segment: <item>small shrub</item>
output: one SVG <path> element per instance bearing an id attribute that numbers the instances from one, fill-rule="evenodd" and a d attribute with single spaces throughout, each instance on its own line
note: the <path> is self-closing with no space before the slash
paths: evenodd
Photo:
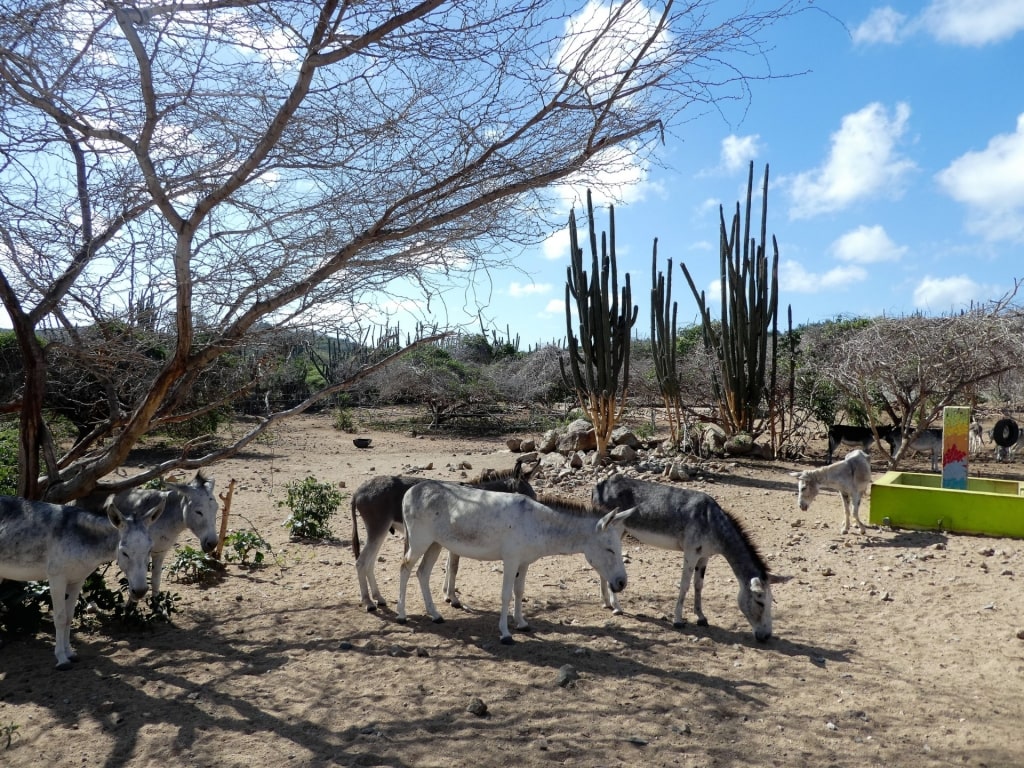
<path id="1" fill-rule="evenodd" d="M 225 537 L 224 559 L 228 562 L 237 562 L 241 565 L 248 565 L 251 557 L 251 565 L 258 566 L 263 564 L 265 557 L 264 552 L 271 552 L 271 546 L 258 532 L 250 530 L 244 531 L 233 531 Z"/>
<path id="2" fill-rule="evenodd" d="M 278 502 L 278 506 L 286 506 L 292 512 L 282 525 L 290 529 L 292 538 L 321 539 L 330 539 L 332 535 L 329 525 L 330 518 L 339 509 L 343 495 L 331 485 L 318 482 L 313 476 L 308 476 L 301 482 L 290 482 L 285 485 L 287 496 L 284 501 Z"/>
<path id="3" fill-rule="evenodd" d="M 19 432 L 17 428 L 0 429 L 0 495 L 16 495 L 17 490 L 18 468 Z"/>
<path id="4" fill-rule="evenodd" d="M 220 573 L 222 567 L 219 562 L 200 551 L 190 546 L 185 546 L 177 550 L 167 572 L 180 583 L 195 584 L 209 583 Z"/>
<path id="5" fill-rule="evenodd" d="M 18 735 L 16 732 L 20 726 L 14 723 L 10 723 L 0 727 L 0 741 L 4 741 L 5 746 L 4 747 L 5 750 L 11 747 L 14 736 Z"/>
<path id="6" fill-rule="evenodd" d="M 354 419 L 350 411 L 347 408 L 339 407 L 334 410 L 333 415 L 334 420 L 333 425 L 335 429 L 348 433 L 354 433 L 358 430 Z"/>

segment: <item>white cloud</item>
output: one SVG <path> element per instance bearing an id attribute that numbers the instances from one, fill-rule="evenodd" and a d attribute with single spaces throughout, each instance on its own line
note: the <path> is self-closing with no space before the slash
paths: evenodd
<path id="1" fill-rule="evenodd" d="M 621 76 L 634 66 L 637 56 L 642 53 L 641 61 L 648 65 L 663 58 L 671 39 L 666 29 L 661 30 L 651 42 L 651 37 L 660 22 L 659 13 L 642 3 L 606 3 L 601 0 L 591 0 L 580 12 L 566 21 L 562 42 L 556 54 L 556 68 L 559 73 L 574 72 L 573 81 L 594 100 L 601 100 L 621 84 Z"/>
<path id="2" fill-rule="evenodd" d="M 1008 40 L 1024 29 L 1024 3 L 1019 0 L 933 0 L 923 13 L 920 20 L 924 28 L 939 41 L 958 45 L 977 46 Z"/>
<path id="3" fill-rule="evenodd" d="M 893 44 L 899 42 L 905 37 L 907 16 L 896 11 L 889 6 L 873 9 L 867 18 L 853 30 L 853 42 L 859 45 L 882 44 Z"/>
<path id="4" fill-rule="evenodd" d="M 985 301 L 987 289 L 965 275 L 944 278 L 924 277 L 914 290 L 913 295 L 914 306 L 919 309 L 936 312 L 944 312 L 960 309 L 970 305 L 972 301 L 976 303 Z"/>
<path id="5" fill-rule="evenodd" d="M 780 289 L 797 293 L 818 293 L 825 290 L 843 288 L 865 281 L 869 275 L 866 270 L 858 266 L 853 265 L 836 267 L 823 273 L 811 273 L 801 263 L 791 260 L 780 262 L 779 269 L 779 283 Z"/>
<path id="6" fill-rule="evenodd" d="M 948 167 L 937 174 L 936 178 L 941 187 L 954 199 L 968 207 L 967 229 L 991 241 L 1006 240 L 1024 242 L 1024 126 L 1024 113 L 1017 117 L 1016 132 L 994 136 L 984 150 L 969 152 L 954 160 Z"/>
<path id="7" fill-rule="evenodd" d="M 516 282 L 512 282 L 509 286 L 508 291 L 509 295 L 516 298 L 533 295 L 549 293 L 552 289 L 552 285 L 547 283 L 526 285 Z"/>
<path id="8" fill-rule="evenodd" d="M 540 314 L 540 317 L 558 317 L 564 319 L 565 311 L 565 304 L 564 300 L 551 299 L 546 305 Z"/>
<path id="9" fill-rule="evenodd" d="M 789 216 L 794 219 L 806 218 L 843 209 L 857 201 L 879 193 L 893 197 L 901 194 L 903 177 L 915 167 L 913 162 L 901 156 L 896 150 L 897 142 L 906 132 L 911 110 L 906 103 L 898 103 L 891 118 L 883 104 L 875 102 L 854 113 L 844 116 L 840 129 L 832 135 L 831 151 L 823 166 L 796 176 L 791 182 L 792 205 Z"/>
<path id="10" fill-rule="evenodd" d="M 867 264 L 899 260 L 908 250 L 906 246 L 898 246 L 891 239 L 881 225 L 861 226 L 842 235 L 834 241 L 830 249 L 834 256 L 841 261 L 862 264 Z"/>
<path id="11" fill-rule="evenodd" d="M 733 171 L 747 167 L 751 161 L 758 156 L 760 149 L 759 141 L 760 137 L 758 134 L 743 136 L 730 135 L 721 141 L 721 163 L 726 170 Z"/>

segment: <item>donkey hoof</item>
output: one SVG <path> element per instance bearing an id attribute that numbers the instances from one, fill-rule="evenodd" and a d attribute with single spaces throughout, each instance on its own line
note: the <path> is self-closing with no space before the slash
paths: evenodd
<path id="1" fill-rule="evenodd" d="M 67 671 L 73 669 L 72 662 L 69 660 L 60 662 L 56 665 L 56 669 L 60 671 Z"/>
<path id="2" fill-rule="evenodd" d="M 686 622 L 684 621 L 674 621 L 672 626 L 676 629 L 682 629 L 686 626 Z"/>
<path id="3" fill-rule="evenodd" d="M 624 615 L 624 611 L 620 608 L 621 609 L 614 609 L 612 610 L 612 614 L 616 616 L 620 616 Z"/>
<path id="4" fill-rule="evenodd" d="M 458 609 L 462 609 L 463 605 L 460 600 L 456 599 L 454 600 L 449 601 L 452 607 Z"/>
<path id="5" fill-rule="evenodd" d="M 514 638 L 510 635 L 500 637 L 500 643 L 504 645 L 512 645 L 515 643 Z"/>
<path id="6" fill-rule="evenodd" d="M 445 619 L 441 616 L 438 616 L 432 620 L 434 624 L 440 624 L 444 623 Z"/>
<path id="7" fill-rule="evenodd" d="M 697 621 L 697 625 L 703 627 L 705 627 L 709 626 L 709 621 L 705 618 L 699 618 Z"/>
<path id="8" fill-rule="evenodd" d="M 404 617 L 398 617 L 400 618 L 396 618 L 397 623 L 403 625 L 407 624 L 407 619 Z"/>
<path id="9" fill-rule="evenodd" d="M 366 611 L 369 613 L 375 612 L 377 610 L 377 606 L 374 604 L 370 603 L 365 606 Z"/>
<path id="10" fill-rule="evenodd" d="M 531 633 L 533 630 L 531 625 L 525 624 L 525 625 L 516 627 L 516 631 L 527 633 Z"/>

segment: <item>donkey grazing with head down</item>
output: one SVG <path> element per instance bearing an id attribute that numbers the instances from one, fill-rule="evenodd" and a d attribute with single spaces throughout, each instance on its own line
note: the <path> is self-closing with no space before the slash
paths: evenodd
<path id="1" fill-rule="evenodd" d="M 353 494 L 351 501 L 352 525 L 352 547 L 356 560 L 356 567 L 362 605 L 370 612 L 386 605 L 376 582 L 374 568 L 377 555 L 389 531 L 404 527 L 402 512 L 402 501 L 408 490 L 419 483 L 424 482 L 426 478 L 400 476 L 376 476 L 362 483 Z M 536 496 L 527 479 L 530 473 L 523 470 L 521 461 L 511 470 L 485 470 L 479 477 L 461 484 L 493 491 L 522 494 L 531 497 Z M 445 593 L 454 596 L 454 575 L 458 568 L 458 556 L 451 556 L 445 583 Z M 356 516 L 357 510 L 363 521 L 367 538 L 365 548 L 361 550 Z M 452 603 L 459 608 L 457 599 Z"/>
<path id="2" fill-rule="evenodd" d="M 708 559 L 717 554 L 724 555 L 739 582 L 738 602 L 741 611 L 753 628 L 756 639 L 763 642 L 772 635 L 772 585 L 789 579 L 771 574 L 740 523 L 720 507 L 713 498 L 704 493 L 631 478 L 621 474 L 614 474 L 596 485 L 592 494 L 594 504 L 609 508 L 635 508 L 635 513 L 625 520 L 625 529 L 643 544 L 683 552 L 683 567 L 673 624 L 677 629 L 686 625 L 683 616 L 684 601 L 692 579 L 694 583 L 694 609 L 700 626 L 708 626 L 708 621 L 702 610 L 702 592 Z M 602 580 L 603 604 L 617 614 L 623 613 L 618 601 Z"/>
<path id="3" fill-rule="evenodd" d="M 118 508 L 125 513 L 133 513 L 151 507 L 163 499 L 166 503 L 165 512 L 151 525 L 150 534 L 153 541 L 152 550 L 151 589 L 154 597 L 159 594 L 163 563 L 181 533 L 187 528 L 193 532 L 199 540 L 203 551 L 208 554 L 216 549 L 219 539 L 218 521 L 219 504 L 214 492 L 214 480 L 205 476 L 201 469 L 189 483 L 165 483 L 162 489 L 135 488 L 117 493 L 114 498 Z M 95 496 L 84 502 L 84 507 L 95 508 Z"/>
<path id="4" fill-rule="evenodd" d="M 70 643 L 70 631 L 78 596 L 87 577 L 101 564 L 115 560 L 127 578 L 131 595 L 138 600 L 147 592 L 147 569 L 152 543 L 148 529 L 164 510 L 166 499 L 159 499 L 151 506 L 139 511 L 123 512 L 110 499 L 104 517 L 79 507 L 57 505 L 0 495 L 0 578 L 18 581 L 48 581 L 52 598 L 57 668 L 66 671 L 78 657 Z"/>
<path id="5" fill-rule="evenodd" d="M 407 491 L 402 503 L 406 534 L 406 547 L 401 566 L 397 618 L 401 624 L 406 621 L 405 604 L 407 584 L 413 565 L 422 558 L 417 573 L 426 610 L 436 624 L 444 621 L 433 602 L 429 587 L 430 573 L 443 547 L 452 553 L 480 560 L 500 560 L 504 563 L 499 627 L 501 644 L 514 643 L 508 627 L 509 602 L 514 597 L 514 616 L 517 630 L 528 631 L 529 625 L 523 616 L 522 603 L 528 566 L 539 558 L 552 555 L 582 553 L 615 593 L 626 587 L 627 578 L 621 554 L 622 523 L 633 511 L 603 513 L 590 505 L 549 497 L 536 500 L 520 494 L 509 494 L 435 481 L 423 481 Z"/>

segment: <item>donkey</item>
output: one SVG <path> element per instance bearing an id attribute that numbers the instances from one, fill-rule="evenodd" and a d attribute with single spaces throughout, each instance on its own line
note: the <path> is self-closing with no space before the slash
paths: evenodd
<path id="1" fill-rule="evenodd" d="M 857 448 L 869 453 L 875 441 L 875 432 L 869 427 L 835 424 L 828 427 L 828 448 L 826 462 L 831 465 L 836 448 L 844 445 Z M 888 440 L 888 436 L 899 429 L 899 425 L 879 425 L 876 427 L 879 440 Z"/>
<path id="2" fill-rule="evenodd" d="M 167 503 L 164 497 L 142 510 L 123 513 L 112 499 L 107 502 L 105 517 L 79 507 L 57 505 L 0 495 L 0 578 L 18 581 L 48 580 L 52 596 L 57 670 L 67 670 L 78 657 L 70 643 L 70 631 L 77 600 L 85 580 L 99 565 L 115 560 L 127 578 L 132 596 L 139 599 L 147 592 L 147 569 L 152 543 L 149 531 L 151 525 L 159 519 Z"/>
<path id="3" fill-rule="evenodd" d="M 548 496 L 537 500 L 518 494 L 508 494 L 434 481 L 424 481 L 409 489 L 402 503 L 406 534 L 406 549 L 401 563 L 397 619 L 401 624 L 406 622 L 405 604 L 407 584 L 414 563 L 423 558 L 417 570 L 426 611 L 437 624 L 443 621 L 432 600 L 429 587 L 430 573 L 442 548 L 461 556 L 482 560 L 501 560 L 503 564 L 502 598 L 499 622 L 500 642 L 505 645 L 514 643 L 508 627 L 508 607 L 513 595 L 516 629 L 528 632 L 530 628 L 523 615 L 522 602 L 528 566 L 542 556 L 582 553 L 615 593 L 626 587 L 627 577 L 621 554 L 623 523 L 634 510 L 602 512 L 589 505 Z"/>
<path id="4" fill-rule="evenodd" d="M 698 626 L 708 626 L 708 621 L 702 610 L 702 590 L 708 559 L 720 553 L 729 563 L 739 583 L 738 603 L 740 609 L 752 627 L 757 641 L 764 642 L 772 636 L 772 601 L 771 584 L 784 582 L 789 579 L 771 574 L 740 522 L 723 510 L 713 498 L 704 493 L 631 478 L 621 474 L 614 474 L 596 485 L 592 493 L 593 503 L 604 508 L 635 507 L 635 512 L 625 522 L 625 529 L 643 544 L 684 553 L 678 599 L 675 605 L 673 625 L 676 629 L 684 627 L 683 605 L 692 578 L 694 582 L 694 607 Z M 623 612 L 615 595 L 602 579 L 602 597 L 604 605 L 618 615 Z"/>
<path id="5" fill-rule="evenodd" d="M 377 585 L 374 572 L 376 558 L 389 530 L 393 532 L 396 527 L 403 528 L 402 501 L 408 490 L 426 479 L 417 477 L 399 476 L 376 476 L 362 483 L 353 494 L 351 501 L 352 525 L 352 547 L 356 560 L 356 567 L 362 605 L 370 612 L 386 605 Z M 466 484 L 487 490 L 523 494 L 532 498 L 536 495 L 527 478 L 529 473 L 523 471 L 522 462 L 518 462 L 513 470 L 488 470 Z M 458 557 L 454 556 L 449 558 L 449 568 L 445 583 L 445 593 L 454 598 L 454 576 L 458 568 Z M 365 549 L 361 551 L 356 518 L 357 511 L 362 518 L 367 536 Z M 456 597 L 453 603 L 454 607 L 461 607 Z"/>
<path id="6" fill-rule="evenodd" d="M 860 450 L 853 450 L 842 460 L 820 468 L 789 473 L 798 479 L 798 491 L 797 498 L 800 509 L 806 511 L 821 489 L 837 490 L 841 495 L 845 517 L 841 532 L 844 536 L 849 531 L 851 513 L 863 535 L 866 529 L 859 516 L 859 508 L 863 495 L 869 490 L 872 480 L 870 461 L 867 454 Z"/>
<path id="7" fill-rule="evenodd" d="M 153 524 L 150 529 L 152 540 L 151 592 L 154 597 L 160 593 L 162 568 L 164 561 L 181 533 L 187 528 L 193 532 L 199 540 L 203 551 L 208 554 L 216 549 L 219 539 L 218 521 L 219 513 L 219 504 L 214 492 L 214 479 L 205 477 L 201 469 L 189 483 L 166 483 L 163 489 L 135 488 L 116 494 L 114 498 L 119 509 L 129 512 L 142 510 L 155 504 L 162 498 L 166 500 L 166 510 Z M 128 599 L 134 603 L 134 596 Z"/>

